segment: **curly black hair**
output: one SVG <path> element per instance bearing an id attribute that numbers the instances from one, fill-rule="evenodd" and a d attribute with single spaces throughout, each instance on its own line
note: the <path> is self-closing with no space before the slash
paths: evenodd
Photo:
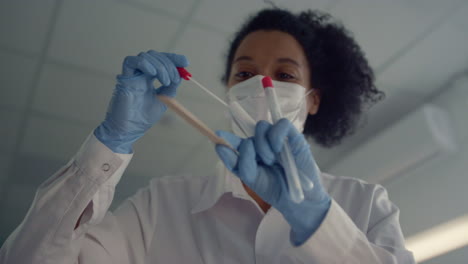
<path id="1" fill-rule="evenodd" d="M 377 89 L 374 83 L 374 74 L 363 52 L 347 29 L 328 14 L 320 11 L 312 10 L 305 11 L 296 15 L 287 10 L 274 7 L 262 10 L 250 17 L 235 35 L 230 45 L 226 59 L 226 67 L 222 81 L 227 84 L 231 69 L 231 65 L 236 51 L 243 39 L 250 33 L 261 30 L 276 30 L 290 34 L 300 43 L 309 62 L 312 87 L 319 90 L 321 100 L 318 112 L 314 115 L 308 115 L 304 128 L 304 135 L 312 137 L 320 146 L 331 147 L 339 144 L 344 137 L 353 133 L 363 110 L 384 98 L 385 94 Z"/>

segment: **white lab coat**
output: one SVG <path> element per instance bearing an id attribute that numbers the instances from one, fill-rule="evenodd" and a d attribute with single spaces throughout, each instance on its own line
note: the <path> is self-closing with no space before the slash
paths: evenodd
<path id="1" fill-rule="evenodd" d="M 321 174 L 324 186 L 333 199 L 329 211 L 318 230 L 300 247 L 292 246 L 289 239 L 290 227 L 278 211 L 273 207 L 265 214 L 244 190 L 239 179 L 220 166 L 212 176 L 200 177 L 163 177 L 152 180 L 148 187 L 139 191 L 112 213 L 108 211 L 115 187 L 133 155 L 115 154 L 102 144 L 91 134 L 73 159 L 39 187 L 32 205 L 24 220 L 11 235 L 0 250 L 0 264 L 52 263 L 97 263 L 104 264 L 129 263 L 133 264 L 150 263 L 300 263 L 414 263 L 411 252 L 406 250 L 398 219 L 399 210 L 388 198 L 384 188 L 355 179 Z M 78 228 L 73 229 L 81 213 L 85 212 Z"/>

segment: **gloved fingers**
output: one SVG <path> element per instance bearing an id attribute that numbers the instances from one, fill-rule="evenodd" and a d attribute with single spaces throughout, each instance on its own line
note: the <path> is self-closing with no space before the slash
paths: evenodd
<path id="1" fill-rule="evenodd" d="M 238 161 L 238 155 L 231 149 L 224 145 L 218 144 L 214 147 L 219 157 L 223 162 L 228 169 L 233 172 L 237 165 Z M 225 131 L 219 130 L 220 131 L 216 131 L 216 134 L 228 142 L 234 149 L 238 150 L 239 147 L 242 141 L 242 139 L 231 133 Z"/>
<path id="2" fill-rule="evenodd" d="M 215 132 L 217 135 L 227 141 L 234 149 L 238 150 L 239 147 L 242 140 L 241 138 L 234 134 L 226 131 L 220 130 L 219 130 Z"/>
<path id="3" fill-rule="evenodd" d="M 138 55 L 148 60 L 155 68 L 157 72 L 157 73 L 154 77 L 164 86 L 169 86 L 171 83 L 167 69 L 163 61 L 158 58 L 158 56 L 152 56 L 146 53 L 141 53 Z"/>
<path id="4" fill-rule="evenodd" d="M 161 118 L 163 113 L 168 109 L 167 105 L 163 103 L 157 98 L 153 96 L 151 98 L 147 98 L 148 100 L 154 102 L 150 104 L 147 109 L 142 110 L 142 115 L 144 115 L 144 117 L 141 123 L 143 124 L 144 122 L 146 123 L 148 127 L 150 127 L 157 123 L 160 119 Z M 155 89 L 152 89 L 153 94 L 154 93 Z"/>
<path id="5" fill-rule="evenodd" d="M 244 179 L 244 183 L 246 184 L 257 194 L 265 201 L 272 205 L 272 206 L 276 206 L 278 203 L 282 193 L 287 193 L 287 186 L 284 180 L 284 176 L 279 173 L 282 169 L 281 167 L 275 164 L 267 167 L 258 166 L 256 171 L 255 178 L 253 182 L 246 182 Z"/>
<path id="6" fill-rule="evenodd" d="M 257 123 L 255 128 L 254 143 L 255 149 L 257 153 L 260 157 L 263 162 L 268 165 L 272 165 L 274 163 L 275 159 L 275 154 L 273 151 L 267 138 L 267 133 L 271 127 L 271 126 L 273 126 L 266 121 L 262 120 Z"/>
<path id="7" fill-rule="evenodd" d="M 171 97 L 175 97 L 177 93 L 177 89 L 179 85 L 179 83 L 171 83 L 170 85 L 166 86 L 162 86 L 154 90 L 154 93 L 158 95 L 165 95 Z"/>
<path id="8" fill-rule="evenodd" d="M 166 53 L 162 52 L 162 54 L 163 54 L 168 58 L 174 63 L 176 67 L 188 67 L 189 65 L 189 60 L 183 55 L 176 54 L 172 53 Z"/>
<path id="9" fill-rule="evenodd" d="M 236 166 L 238 161 L 238 157 L 236 153 L 225 145 L 218 144 L 214 147 L 219 157 L 224 164 L 228 170 L 233 171 Z"/>
<path id="10" fill-rule="evenodd" d="M 302 133 L 299 133 L 295 127 L 293 126 L 291 122 L 285 119 L 281 119 L 275 124 L 271 128 L 268 133 L 268 138 L 273 150 L 277 152 L 281 151 L 287 138 L 290 149 L 298 166 L 300 180 L 304 191 L 308 191 L 312 189 L 314 184 L 314 175 L 318 175 L 315 168 L 312 172 L 309 168 L 306 172 L 300 171 L 302 164 L 310 164 L 311 162 L 315 164 L 315 161 L 310 151 L 310 148 Z"/>
<path id="11" fill-rule="evenodd" d="M 156 75 L 156 70 L 150 62 L 143 58 L 139 56 L 127 56 L 124 60 L 123 66 L 122 69 L 122 76 L 126 76 L 127 77 L 132 76 L 135 74 L 135 70 L 139 70 L 145 74 L 152 76 Z"/>
<path id="12" fill-rule="evenodd" d="M 299 133 L 295 128 L 290 121 L 284 118 L 282 119 L 281 119 L 276 123 L 272 125 L 272 126 L 267 133 L 268 140 L 272 149 L 275 153 L 279 153 L 282 149 L 287 138 L 296 134 Z"/>
<path id="13" fill-rule="evenodd" d="M 288 142 L 292 153 L 296 158 L 296 160 L 299 156 L 303 156 L 305 155 L 313 159 L 313 156 L 310 150 L 310 147 L 305 138 L 303 134 L 298 132 L 290 131 L 288 135 Z"/>
<path id="14" fill-rule="evenodd" d="M 312 164 L 312 167 L 309 165 L 306 170 L 302 170 L 302 166 L 298 166 L 299 175 L 305 196 L 311 198 L 310 194 L 314 195 L 318 187 L 313 187 L 319 185 L 320 185 L 319 180 L 320 171 L 318 167 L 310 150 L 310 146 L 309 145 L 302 134 L 298 133 L 299 134 L 289 135 L 288 140 L 289 146 L 297 164 Z"/>
<path id="15" fill-rule="evenodd" d="M 162 62 L 166 69 L 168 73 L 171 83 L 180 83 L 181 79 L 180 75 L 175 65 L 165 54 L 156 52 L 152 50 L 151 50 L 147 53 L 151 56 L 158 59 L 158 60 Z"/>
<path id="16" fill-rule="evenodd" d="M 239 155 L 238 162 L 236 170 L 238 175 L 246 184 L 250 186 L 254 186 L 256 181 L 257 169 L 257 163 L 255 158 L 256 154 L 252 138 L 249 138 L 242 141 L 239 147 Z"/>

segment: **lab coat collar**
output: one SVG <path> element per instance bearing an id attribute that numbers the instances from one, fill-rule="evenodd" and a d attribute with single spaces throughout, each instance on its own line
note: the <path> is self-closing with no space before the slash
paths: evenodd
<path id="1" fill-rule="evenodd" d="M 214 206 L 221 197 L 226 193 L 231 193 L 234 197 L 247 200 L 253 200 L 244 188 L 239 178 L 226 169 L 222 162 L 218 162 L 216 166 L 216 171 L 215 175 L 211 176 L 207 183 L 204 187 L 201 195 L 199 200 L 195 204 L 191 211 L 192 214 L 198 213 L 209 209 Z"/>

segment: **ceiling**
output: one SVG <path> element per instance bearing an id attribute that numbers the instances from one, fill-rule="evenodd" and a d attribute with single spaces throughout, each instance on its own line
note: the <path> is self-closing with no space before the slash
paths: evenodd
<path id="1" fill-rule="evenodd" d="M 167 1 L 145 0 L 41 0 L 2 0 L 0 4 L 0 139 L 0 197 L 3 201 L 3 208 L 27 208 L 37 185 L 67 161 L 77 150 L 85 138 L 102 120 L 124 57 L 151 49 L 185 54 L 191 62 L 189 69 L 197 80 L 204 84 L 220 97 L 224 97 L 225 89 L 219 80 L 223 69 L 223 57 L 232 34 L 248 15 L 268 5 L 258 0 L 175 0 Z M 392 1 L 358 0 L 277 0 L 272 2 L 295 11 L 311 8 L 327 11 L 343 22 L 354 34 L 376 72 L 378 88 L 387 93 L 387 100 L 372 108 L 358 133 L 344 141 L 341 146 L 328 150 L 313 144 L 313 150 L 320 166 L 326 170 L 352 149 L 388 126 L 436 94 L 443 92 L 446 83 L 456 74 L 467 69 L 468 63 L 468 2 L 461 0 L 396 0 Z M 134 158 L 120 186 L 123 196 L 147 182 L 149 178 L 178 173 L 204 174 L 216 158 L 211 143 L 169 111 L 161 122 L 147 133 L 137 144 Z M 184 83 L 179 90 L 178 100 L 214 129 L 227 128 L 225 109 L 190 83 Z M 17 201 L 17 193 L 23 194 L 23 201 Z"/>

